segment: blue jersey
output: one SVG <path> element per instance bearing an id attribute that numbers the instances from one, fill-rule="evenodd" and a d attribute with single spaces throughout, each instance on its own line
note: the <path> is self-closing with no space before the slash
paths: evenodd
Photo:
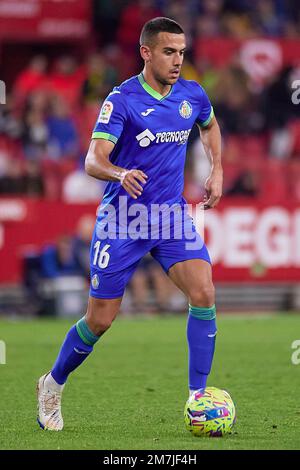
<path id="1" fill-rule="evenodd" d="M 210 263 L 210 258 L 203 240 L 196 230 L 193 220 L 186 212 L 185 202 L 182 196 L 184 181 L 184 169 L 188 137 L 195 122 L 203 127 L 207 126 L 213 116 L 212 106 L 202 87 L 197 82 L 180 79 L 172 87 L 168 95 L 164 97 L 150 87 L 141 74 L 126 81 L 110 93 L 103 104 L 92 137 L 110 140 L 116 145 L 110 155 L 110 161 L 117 166 L 130 170 L 138 169 L 147 174 L 148 178 L 141 195 L 136 200 L 127 194 L 119 182 L 108 182 L 99 210 L 91 245 L 91 285 L 90 296 L 98 298 L 117 298 L 121 296 L 141 258 L 149 251 L 167 273 L 175 263 L 193 259 L 201 259 Z M 165 206 L 160 213 L 152 212 L 153 206 Z"/>
<path id="2" fill-rule="evenodd" d="M 195 122 L 202 127 L 207 126 L 213 117 L 213 109 L 207 95 L 202 87 L 196 82 L 180 78 L 172 87 L 168 95 L 163 96 L 149 86 L 145 81 L 142 73 L 124 82 L 119 86 L 114 88 L 103 103 L 92 137 L 110 140 L 116 144 L 110 156 L 110 163 L 129 170 L 136 169 L 142 170 L 148 177 L 142 193 L 136 200 L 131 197 L 118 182 L 108 182 L 104 191 L 104 195 L 100 209 L 105 208 L 106 204 L 111 204 L 118 208 L 120 195 L 127 197 L 127 204 L 140 203 L 146 206 L 153 204 L 166 204 L 170 206 L 176 203 L 181 203 L 184 184 L 184 171 L 187 141 L 192 128 Z"/>

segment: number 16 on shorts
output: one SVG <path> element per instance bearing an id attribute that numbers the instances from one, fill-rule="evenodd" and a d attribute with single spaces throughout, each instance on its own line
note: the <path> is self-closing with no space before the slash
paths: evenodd
<path id="1" fill-rule="evenodd" d="M 107 244 L 105 244 L 101 249 L 101 241 L 98 240 L 94 245 L 93 248 L 94 252 L 93 263 L 94 266 L 98 266 L 99 268 L 103 269 L 107 267 L 110 259 L 110 255 L 107 250 L 109 249 L 111 245 Z"/>

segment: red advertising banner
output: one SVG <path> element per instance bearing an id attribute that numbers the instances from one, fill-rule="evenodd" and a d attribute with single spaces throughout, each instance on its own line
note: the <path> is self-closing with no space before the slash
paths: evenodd
<path id="1" fill-rule="evenodd" d="M 224 200 L 217 209 L 205 212 L 199 223 L 204 220 L 206 242 L 214 264 L 214 280 L 221 282 L 274 282 L 300 282 L 300 208 L 293 204 L 275 205 L 254 204 L 239 200 Z M 22 278 L 22 260 L 25 254 L 40 249 L 44 244 L 55 240 L 60 235 L 74 233 L 80 217 L 86 214 L 96 215 L 97 205 L 81 205 L 21 199 L 0 199 L 0 282 L 19 282 Z"/>
<path id="2" fill-rule="evenodd" d="M 296 39 L 278 38 L 266 38 L 260 37 L 248 39 L 243 39 L 223 38 L 217 37 L 215 38 L 203 38 L 196 41 L 195 46 L 195 56 L 199 61 L 203 61 L 217 68 L 225 67 L 232 63 L 236 63 L 237 59 L 254 82 L 258 84 L 264 83 L 269 77 L 274 75 L 282 68 L 287 65 L 300 66 L 300 58 L 299 54 L 300 46 L 300 41 Z"/>
<path id="3" fill-rule="evenodd" d="M 224 200 L 216 210 L 206 212 L 204 224 L 207 236 L 205 240 L 214 264 L 214 280 L 219 281 L 243 281 L 248 282 L 291 281 L 300 282 L 300 208 L 294 204 L 274 205 L 265 205 L 261 203 L 255 205 L 237 201 L 232 202 Z"/>
<path id="4" fill-rule="evenodd" d="M 65 38 L 80 39 L 85 38 L 90 34 L 91 0 L 0 0 L 0 39 L 28 39 L 32 40 L 37 39 L 44 39 Z"/>
<path id="5" fill-rule="evenodd" d="M 27 199 L 10 198 L 8 199 L 0 199 L 0 282 L 18 282 L 22 280 L 22 261 L 25 255 L 38 250 L 44 245 L 56 241 L 57 237 L 64 234 L 74 234 L 79 220 L 82 215 L 89 214 L 96 215 L 97 205 L 75 205 L 64 204 L 60 202 L 51 202 Z"/>

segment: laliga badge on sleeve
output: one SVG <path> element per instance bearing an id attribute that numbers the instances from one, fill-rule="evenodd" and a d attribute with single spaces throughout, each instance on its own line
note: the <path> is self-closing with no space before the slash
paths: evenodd
<path id="1" fill-rule="evenodd" d="M 98 122 L 106 124 L 109 122 L 113 109 L 113 103 L 110 101 L 105 101 L 102 106 L 100 113 Z"/>

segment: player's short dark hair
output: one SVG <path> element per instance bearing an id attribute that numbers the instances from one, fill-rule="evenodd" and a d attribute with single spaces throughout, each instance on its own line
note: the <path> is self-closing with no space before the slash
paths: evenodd
<path id="1" fill-rule="evenodd" d="M 142 29 L 140 37 L 140 45 L 153 45 L 156 36 L 161 32 L 165 32 L 177 34 L 184 34 L 183 28 L 175 21 L 171 19 L 164 17 L 157 17 L 152 19 L 145 24 Z"/>

